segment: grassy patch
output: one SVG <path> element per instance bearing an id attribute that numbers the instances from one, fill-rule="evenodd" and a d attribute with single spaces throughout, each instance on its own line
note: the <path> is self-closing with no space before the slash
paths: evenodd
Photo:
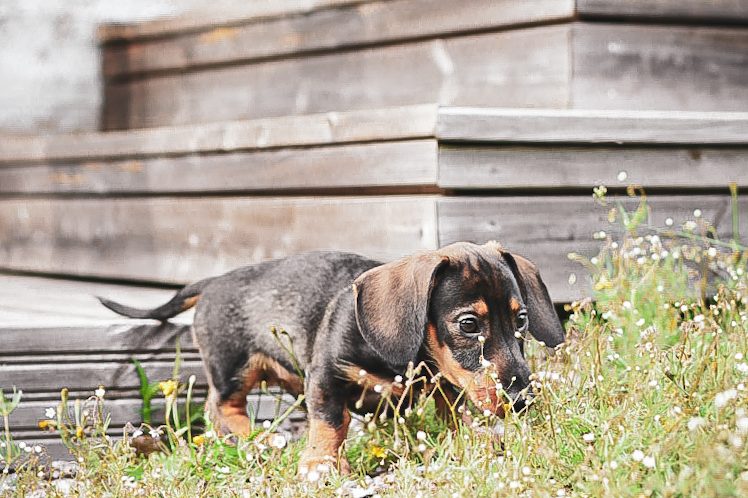
<path id="1" fill-rule="evenodd" d="M 73 494 L 88 490 L 87 496 L 345 496 L 366 491 L 386 496 L 748 496 L 748 359 L 748 283 L 745 248 L 735 240 L 717 241 L 710 227 L 698 216 L 684 226 L 658 231 L 646 226 L 647 208 L 645 200 L 633 213 L 609 204 L 611 218 L 619 221 L 622 235 L 614 237 L 600 232 L 601 253 L 588 260 L 572 255 L 591 270 L 596 299 L 571 304 L 567 342 L 551 355 L 536 342 L 527 345 L 536 399 L 528 414 L 510 414 L 502 421 L 474 414 L 473 423 L 450 430 L 434 416 L 433 401 L 426 397 L 408 412 L 401 410 L 394 419 L 381 420 L 376 415 L 357 421 L 344 447 L 353 468 L 353 475 L 298 479 L 295 475 L 303 440 L 291 444 L 271 427 L 258 427 L 253 437 L 233 445 L 210 435 L 190 435 L 172 391 L 171 417 L 158 428 L 166 451 L 145 457 L 136 455 L 128 443 L 133 431 L 117 442 L 103 436 L 105 401 L 95 395 L 87 420 L 76 420 L 76 402 L 67 400 L 56 409 L 55 430 L 61 433 L 81 464 Z M 49 474 L 39 474 L 39 460 L 16 443 L 3 439 L 1 467 L 10 459 L 18 474 L 13 493 L 23 497 L 42 487 L 53 497 Z M 433 382 L 432 375 L 423 369 L 412 374 L 411 382 Z"/>

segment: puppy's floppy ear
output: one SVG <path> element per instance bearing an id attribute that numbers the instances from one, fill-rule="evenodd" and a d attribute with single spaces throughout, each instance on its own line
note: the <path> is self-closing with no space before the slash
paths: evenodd
<path id="1" fill-rule="evenodd" d="M 437 271 L 450 260 L 446 257 L 434 252 L 427 252 L 404 258 L 369 270 L 358 277 L 353 283 L 356 321 L 364 339 L 390 366 L 396 369 L 403 369 L 409 361 L 415 361 L 418 352 L 423 341 L 427 323 L 430 297 L 435 284 Z"/>
<path id="2" fill-rule="evenodd" d="M 529 331 L 537 340 L 542 341 L 548 346 L 553 347 L 565 341 L 565 332 L 556 313 L 546 287 L 535 264 L 520 256 L 512 254 L 506 251 L 500 251 L 509 265 L 518 283 L 527 308 L 529 321 Z"/>

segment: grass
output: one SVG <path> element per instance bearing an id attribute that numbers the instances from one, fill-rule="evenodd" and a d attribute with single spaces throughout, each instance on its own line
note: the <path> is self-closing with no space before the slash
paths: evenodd
<path id="1" fill-rule="evenodd" d="M 276 432 L 277 425 L 257 428 L 252 437 L 232 446 L 210 434 L 193 436 L 182 421 L 177 394 L 183 386 L 161 385 L 170 406 L 169 417 L 159 428 L 166 451 L 138 457 L 128 443 L 132 429 L 119 441 L 104 436 L 106 402 L 98 395 L 82 403 L 63 399 L 50 426 L 61 434 L 81 464 L 72 493 L 93 496 L 341 496 L 368 491 L 385 496 L 742 496 L 748 495 L 748 294 L 747 253 L 735 232 L 731 241 L 716 240 L 712 228 L 698 216 L 683 226 L 660 231 L 648 227 L 646 197 L 634 212 L 608 203 L 601 189 L 595 196 L 610 209 L 610 218 L 617 221 L 622 231 L 617 237 L 598 232 L 601 253 L 589 260 L 571 255 L 592 272 L 595 299 L 569 305 L 568 340 L 552 355 L 536 343 L 527 343 L 527 354 L 534 373 L 535 402 L 527 414 L 510 414 L 502 421 L 476 415 L 471 427 L 461 424 L 452 431 L 434 416 L 433 401 L 424 397 L 415 408 L 383 422 L 376 415 L 356 423 L 344 447 L 353 468 L 352 476 L 331 475 L 300 479 L 295 476 L 303 440 L 289 443 Z M 1 468 L 10 459 L 18 475 L 13 492 L 20 497 L 44 488 L 51 497 L 56 493 L 35 452 L 18 448 L 18 443 L 3 439 Z M 432 382 L 432 376 L 423 369 L 411 373 L 412 382 Z M 367 475 L 385 472 L 375 480 Z"/>

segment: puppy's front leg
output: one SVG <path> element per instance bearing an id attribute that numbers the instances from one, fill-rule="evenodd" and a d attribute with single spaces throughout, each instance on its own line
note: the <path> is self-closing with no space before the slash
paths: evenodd
<path id="1" fill-rule="evenodd" d="M 343 395 L 343 386 L 338 384 L 331 376 L 321 375 L 316 376 L 312 375 L 307 378 L 306 394 L 309 422 L 309 432 L 307 446 L 302 454 L 299 466 L 299 474 L 306 474 L 313 471 L 321 473 L 331 470 L 335 466 L 343 474 L 350 473 L 350 466 L 345 456 L 342 452 L 341 447 L 346 437 L 351 417 L 346 405 Z"/>

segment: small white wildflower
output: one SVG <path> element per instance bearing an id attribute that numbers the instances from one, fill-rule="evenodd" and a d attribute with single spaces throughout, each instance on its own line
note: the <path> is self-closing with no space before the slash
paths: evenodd
<path id="1" fill-rule="evenodd" d="M 723 392 L 718 393 L 715 397 L 715 406 L 718 408 L 722 408 L 728 404 L 732 400 L 737 399 L 737 391 L 734 389 L 730 389 Z"/>
<path id="2" fill-rule="evenodd" d="M 45 410 L 45 414 L 46 418 L 50 419 L 54 419 L 56 416 L 56 412 L 55 408 L 51 407 L 49 407 Z"/>
<path id="3" fill-rule="evenodd" d="M 358 373 L 359 377 L 365 377 L 367 374 L 366 370 L 362 369 L 360 369 Z"/>
<path id="4" fill-rule="evenodd" d="M 477 338 L 478 342 L 482 344 L 484 344 L 486 339 L 485 340 L 485 336 L 481 335 L 478 335 Z"/>
<path id="5" fill-rule="evenodd" d="M 636 449 L 631 455 L 632 459 L 636 462 L 641 462 L 644 457 L 644 453 L 640 450 Z"/>
<path id="6" fill-rule="evenodd" d="M 280 449 L 284 448 L 286 445 L 286 439 L 283 435 L 279 434 L 277 434 L 272 437 L 270 441 L 270 445 L 275 448 Z"/>
<path id="7" fill-rule="evenodd" d="M 106 391 L 104 387 L 100 385 L 95 391 L 95 393 L 96 397 L 101 399 L 102 398 L 105 396 Z"/>
<path id="8" fill-rule="evenodd" d="M 514 334 L 515 338 L 520 339 L 522 338 L 522 333 L 518 331 L 515 331 Z"/>
<path id="9" fill-rule="evenodd" d="M 427 446 L 425 444 L 421 443 L 420 445 L 419 443 L 417 450 L 421 453 L 425 452 L 427 450 Z"/>
<path id="10" fill-rule="evenodd" d="M 704 316 L 703 314 L 699 314 L 695 316 L 694 315 L 693 321 L 697 323 L 702 323 L 704 320 Z"/>
<path id="11" fill-rule="evenodd" d="M 152 429 L 149 431 L 149 435 L 154 439 L 156 439 L 160 438 L 161 432 L 160 430 L 156 429 Z"/>
<path id="12" fill-rule="evenodd" d="M 636 323 L 636 325 L 640 327 L 644 325 L 645 324 L 645 320 L 644 318 L 640 318 Z"/>
<path id="13" fill-rule="evenodd" d="M 42 447 L 39 445 L 35 445 L 33 448 L 34 452 L 38 454 L 42 452 Z"/>
<path id="14" fill-rule="evenodd" d="M 717 255 L 717 251 L 716 248 L 712 247 L 710 247 L 707 251 L 708 256 L 712 258 L 713 258 Z"/>
<path id="15" fill-rule="evenodd" d="M 612 460 L 609 465 L 612 470 L 616 470 L 618 468 L 618 464 L 617 461 L 613 460 Z"/>
<path id="16" fill-rule="evenodd" d="M 143 435 L 143 431 L 141 429 L 137 429 L 132 433 L 132 437 L 135 438 L 139 437 Z"/>
<path id="17" fill-rule="evenodd" d="M 705 419 L 701 417 L 693 417 L 687 422 L 687 426 L 689 431 L 694 431 L 705 424 Z"/>
<path id="18" fill-rule="evenodd" d="M 672 218 L 671 217 L 667 217 L 665 220 L 665 225 L 668 226 L 672 226 L 674 222 Z"/>
<path id="19" fill-rule="evenodd" d="M 748 417 L 743 417 L 739 418 L 736 422 L 736 427 L 738 431 L 742 434 L 744 434 L 748 433 Z"/>
<path id="20" fill-rule="evenodd" d="M 734 355 L 735 360 L 740 361 L 744 358 L 744 355 L 740 352 L 739 352 Z"/>
<path id="21" fill-rule="evenodd" d="M 650 468 L 654 468 L 656 464 L 655 459 L 653 456 L 647 456 L 642 459 L 642 463 L 645 467 Z"/>
<path id="22" fill-rule="evenodd" d="M 622 307 L 625 309 L 631 309 L 632 307 L 632 306 L 631 302 L 627 301 L 625 301 L 622 303 Z"/>
<path id="23" fill-rule="evenodd" d="M 425 441 L 427 437 L 427 434 L 423 431 L 418 431 L 416 435 L 417 440 L 421 441 Z"/>
<path id="24" fill-rule="evenodd" d="M 382 393 L 383 389 L 383 386 L 380 384 L 376 384 L 373 389 L 376 393 Z"/>
<path id="25" fill-rule="evenodd" d="M 584 441 L 589 443 L 594 441 L 595 439 L 595 437 L 593 433 L 587 433 L 583 435 L 583 439 Z"/>
<path id="26" fill-rule="evenodd" d="M 396 375 L 394 379 L 395 382 L 397 383 L 401 383 L 403 381 L 403 377 L 400 375 Z"/>
<path id="27" fill-rule="evenodd" d="M 481 361 L 481 366 L 484 368 L 488 368 L 492 365 L 490 361 L 489 361 L 484 358 L 482 358 Z"/>
<path id="28" fill-rule="evenodd" d="M 264 420 L 262 424 L 263 428 L 267 430 L 268 428 L 269 430 L 272 425 L 272 424 L 270 420 Z"/>
<path id="29" fill-rule="evenodd" d="M 486 418 L 487 417 L 491 415 L 491 411 L 487 409 L 486 408 L 483 412 L 483 414 Z"/>
<path id="30" fill-rule="evenodd" d="M 620 182 L 625 182 L 628 176 L 626 171 L 624 170 L 623 170 L 619 172 L 617 176 L 617 180 Z"/>
<path id="31" fill-rule="evenodd" d="M 702 211 L 698 208 L 694 210 L 693 214 L 695 218 L 698 218 L 702 216 Z"/>

